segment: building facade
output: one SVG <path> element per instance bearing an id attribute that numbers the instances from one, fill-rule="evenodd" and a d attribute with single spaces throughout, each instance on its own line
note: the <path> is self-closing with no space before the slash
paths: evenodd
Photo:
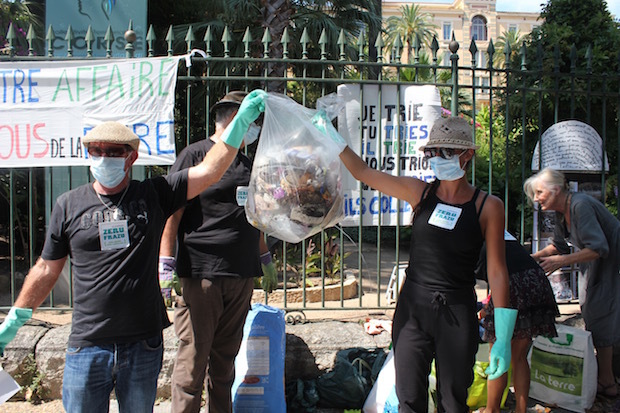
<path id="1" fill-rule="evenodd" d="M 522 36 L 530 33 L 533 29 L 541 24 L 539 13 L 523 12 L 508 12 L 496 10 L 496 0 L 455 0 L 451 3 L 434 3 L 413 1 L 393 2 L 382 2 L 382 11 L 384 21 L 391 16 L 401 17 L 401 6 L 419 6 L 422 13 L 428 13 L 431 17 L 436 31 L 436 35 L 440 48 L 437 54 L 438 64 L 442 66 L 449 66 L 451 53 L 448 47 L 453 36 L 459 44 L 459 66 L 470 67 L 474 63 L 469 48 L 472 40 L 475 40 L 478 51 L 475 57 L 475 68 L 487 68 L 489 63 L 487 51 L 491 38 L 495 46 L 498 38 L 509 32 L 514 32 Z M 459 71 L 460 75 L 459 84 L 488 87 L 490 82 L 488 71 L 476 72 L 473 80 L 471 74 L 466 71 Z M 489 95 L 480 91 L 482 100 Z M 495 53 L 502 53 L 504 51 L 496 49 Z M 406 55 L 401 59 L 406 62 Z"/>

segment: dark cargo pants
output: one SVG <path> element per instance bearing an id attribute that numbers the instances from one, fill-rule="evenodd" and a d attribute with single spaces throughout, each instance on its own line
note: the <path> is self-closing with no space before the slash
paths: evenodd
<path id="1" fill-rule="evenodd" d="M 234 380 L 234 361 L 240 347 L 243 335 L 243 327 L 249 310 L 253 287 L 253 279 L 226 278 L 222 277 L 211 280 L 182 278 L 183 298 L 176 303 L 174 321 L 175 332 L 180 340 L 172 378 L 172 413 L 188 412 L 199 413 L 202 393 L 206 379 L 207 389 L 206 413 L 232 413 L 231 387 Z"/>

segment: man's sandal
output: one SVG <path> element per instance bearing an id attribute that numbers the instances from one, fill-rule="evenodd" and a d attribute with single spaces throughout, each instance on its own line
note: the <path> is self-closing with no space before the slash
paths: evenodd
<path id="1" fill-rule="evenodd" d="M 599 381 L 597 384 L 597 395 L 601 395 L 599 396 L 614 398 L 618 396 L 617 386 L 615 382 L 611 384 L 607 385 L 602 385 Z"/>

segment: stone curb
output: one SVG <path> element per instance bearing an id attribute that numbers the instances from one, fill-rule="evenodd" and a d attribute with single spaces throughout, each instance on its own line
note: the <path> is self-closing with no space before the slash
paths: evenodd
<path id="1" fill-rule="evenodd" d="M 286 380 L 307 379 L 316 378 L 333 367 L 337 352 L 345 349 L 359 347 L 371 349 L 388 348 L 391 342 L 391 334 L 385 331 L 373 336 L 366 333 L 362 324 L 353 322 L 327 321 L 292 325 L 286 325 L 286 340 L 285 373 Z M 21 386 L 29 386 L 35 375 L 39 375 L 42 393 L 46 399 L 62 399 L 62 378 L 64 367 L 66 346 L 70 330 L 71 324 L 55 327 L 43 322 L 27 324 L 20 329 L 15 339 L 6 347 L 4 356 L 1 360 L 4 368 Z M 164 330 L 164 356 L 162 369 L 159 376 L 157 398 L 162 399 L 169 399 L 171 394 L 171 378 L 178 342 L 172 326 Z"/>

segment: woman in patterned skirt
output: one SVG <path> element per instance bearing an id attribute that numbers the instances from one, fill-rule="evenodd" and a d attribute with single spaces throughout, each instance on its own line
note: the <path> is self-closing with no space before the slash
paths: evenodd
<path id="1" fill-rule="evenodd" d="M 518 310 L 517 318 L 511 344 L 512 350 L 512 357 L 513 379 L 516 403 L 515 413 L 526 413 L 529 395 L 530 371 L 527 356 L 533 338 L 539 335 L 547 337 L 556 337 L 555 319 L 559 312 L 552 289 L 544 271 L 514 237 L 509 233 L 505 232 L 506 260 L 509 276 L 510 303 L 512 307 Z M 507 373 L 498 379 L 488 381 L 487 405 L 485 413 L 499 413 L 502 395 L 507 383 Z M 483 340 L 491 343 L 495 343 L 495 327 L 493 321 L 494 306 L 490 299 L 481 312 L 484 330 Z M 486 280 L 486 261 L 485 248 L 483 247 L 479 264 L 476 273 L 478 278 Z"/>

